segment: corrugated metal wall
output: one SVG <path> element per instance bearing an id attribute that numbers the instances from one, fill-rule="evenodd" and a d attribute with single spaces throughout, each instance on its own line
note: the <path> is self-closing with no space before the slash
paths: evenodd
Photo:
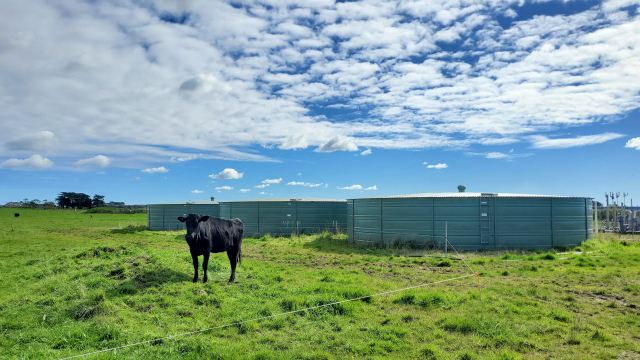
<path id="1" fill-rule="evenodd" d="M 148 226 L 150 230 L 178 230 L 185 229 L 185 225 L 177 219 L 180 216 L 185 216 L 191 213 L 199 214 L 200 215 L 219 216 L 219 204 L 155 204 L 153 205 L 148 205 Z"/>
<path id="2" fill-rule="evenodd" d="M 347 231 L 347 202 L 339 202 L 266 201 L 262 202 L 238 202 L 220 203 L 220 218 L 239 218 L 244 222 L 246 236 L 255 236 L 267 234 L 276 235 L 289 235 L 293 233 L 308 234 L 321 232 L 327 230 L 336 231 Z"/>
<path id="3" fill-rule="evenodd" d="M 574 246 L 594 236 L 593 209 L 592 200 L 584 198 L 537 198 L 529 197 L 513 198 L 488 196 L 486 197 L 448 198 L 444 197 L 357 199 L 349 200 L 347 207 L 348 234 L 350 239 L 360 242 L 380 242 L 391 243 L 395 241 L 414 242 L 419 245 L 430 243 L 443 245 L 446 227 L 449 241 L 458 249 L 537 248 L 548 248 L 556 246 Z"/>

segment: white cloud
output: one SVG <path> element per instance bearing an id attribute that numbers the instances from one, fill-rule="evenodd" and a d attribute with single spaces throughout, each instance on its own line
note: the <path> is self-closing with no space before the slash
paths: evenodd
<path id="1" fill-rule="evenodd" d="M 448 168 L 448 165 L 445 163 L 438 163 L 440 164 L 432 165 L 428 165 L 427 168 L 441 169 Z"/>
<path id="2" fill-rule="evenodd" d="M 213 93 L 219 95 L 225 95 L 231 91 L 231 87 L 227 84 L 225 84 L 213 75 L 211 74 L 200 74 L 196 76 L 185 81 L 180 85 L 179 90 L 188 92 L 199 91 L 206 93 Z"/>
<path id="3" fill-rule="evenodd" d="M 633 138 L 628 141 L 625 146 L 625 147 L 630 148 L 635 148 L 636 150 L 640 150 L 640 137 L 636 137 L 638 138 Z"/>
<path id="4" fill-rule="evenodd" d="M 303 174 L 301 173 L 296 174 L 299 176 Z"/>
<path id="5" fill-rule="evenodd" d="M 364 188 L 360 185 L 353 184 L 355 185 L 344 187 L 338 187 L 338 189 L 345 190 L 361 190 Z"/>
<path id="6" fill-rule="evenodd" d="M 201 190 L 192 190 L 191 193 L 200 194 L 205 192 Z"/>
<path id="7" fill-rule="evenodd" d="M 170 161 L 175 162 L 182 162 L 189 161 L 200 158 L 203 156 L 201 154 L 195 155 L 197 154 L 191 154 L 193 155 L 189 155 L 177 157 L 171 157 Z"/>
<path id="8" fill-rule="evenodd" d="M 111 163 L 111 159 L 105 156 L 101 155 L 94 156 L 96 157 L 86 159 L 78 160 L 75 164 L 79 166 L 92 167 L 101 167 L 103 168 L 107 166 Z"/>
<path id="9" fill-rule="evenodd" d="M 282 178 L 277 178 L 279 179 L 266 179 L 261 182 L 264 184 L 279 184 L 282 180 Z"/>
<path id="10" fill-rule="evenodd" d="M 367 149 L 360 153 L 361 156 L 365 156 L 368 155 L 372 153 L 372 150 L 371 149 Z"/>
<path id="11" fill-rule="evenodd" d="M 499 152 L 490 152 L 485 154 L 485 157 L 491 159 L 497 159 L 508 158 L 509 156 L 510 155 Z"/>
<path id="12" fill-rule="evenodd" d="M 614 119 L 638 108 L 640 53 L 640 19 L 624 9 L 638 4 L 638 0 L 613 0 L 570 14 L 530 14 L 527 19 L 500 26 L 504 17 L 516 19 L 515 2 L 432 2 L 379 0 L 374 3 L 305 2 L 292 7 L 288 1 L 248 2 L 237 8 L 226 2 L 183 1 L 178 3 L 162 1 L 88 2 L 60 8 L 57 3 L 38 0 L 12 1 L 12 12 L 1 12 L 0 111 L 4 156 L 20 158 L 20 151 L 37 151 L 43 155 L 82 159 L 107 152 L 118 158 L 118 165 L 141 168 L 163 161 L 188 161 L 200 157 L 231 160 L 274 161 L 268 155 L 252 152 L 255 145 L 279 146 L 282 150 L 314 147 L 319 152 L 343 150 L 357 151 L 358 146 L 395 149 L 464 148 L 483 139 L 514 139 L 545 131 L 553 138 L 568 127 L 584 127 L 604 119 Z M 189 24 L 177 25 L 158 18 L 162 14 L 191 14 Z M 31 133 L 46 128 L 56 129 L 56 134 L 46 131 Z"/>
<path id="13" fill-rule="evenodd" d="M 0 164 L 0 168 L 6 168 L 18 170 L 41 170 L 49 168 L 53 166 L 53 162 L 47 158 L 41 156 L 41 155 L 36 154 L 26 159 L 22 159 L 12 158 L 5 161 Z"/>
<path id="14" fill-rule="evenodd" d="M 141 170 L 141 172 L 150 173 L 148 174 L 161 173 L 165 173 L 170 171 L 163 166 L 161 167 L 149 168 Z"/>
<path id="15" fill-rule="evenodd" d="M 551 139 L 545 136 L 537 135 L 528 136 L 528 140 L 532 143 L 532 148 L 547 149 L 561 149 L 565 148 L 576 147 L 598 144 L 625 136 L 624 135 L 615 133 L 602 133 L 604 134 L 582 136 L 578 136 L 573 138 L 559 138 Z"/>
<path id="16" fill-rule="evenodd" d="M 284 150 L 299 149 L 303 149 L 308 147 L 309 145 L 305 135 L 296 135 L 294 136 L 290 136 L 283 140 L 279 148 Z"/>
<path id="17" fill-rule="evenodd" d="M 264 192 L 261 192 L 258 194 L 262 195 L 266 195 L 268 193 Z"/>
<path id="18" fill-rule="evenodd" d="M 245 193 L 250 191 L 250 189 L 240 189 L 239 192 L 241 193 Z"/>
<path id="19" fill-rule="evenodd" d="M 364 189 L 365 190 L 378 190 L 377 186 L 375 185 Z"/>
<path id="20" fill-rule="evenodd" d="M 17 137 L 6 142 L 6 146 L 9 150 L 20 151 L 43 151 L 52 148 L 58 144 L 58 140 L 52 132 L 48 131 L 41 131 L 36 133 L 32 133 Z"/>
<path id="21" fill-rule="evenodd" d="M 209 175 L 210 178 L 215 179 L 238 179 L 242 178 L 244 173 L 240 173 L 235 170 L 236 169 L 229 168 L 225 168 L 223 171 L 218 174 L 213 174 Z"/>
<path id="22" fill-rule="evenodd" d="M 260 185 L 254 186 L 254 188 L 265 188 L 271 185 L 268 184 L 264 184 Z"/>
<path id="23" fill-rule="evenodd" d="M 514 18 L 516 18 L 518 16 L 517 12 L 510 8 L 506 10 L 504 14 L 505 17 Z"/>
<path id="24" fill-rule="evenodd" d="M 344 136 L 338 136 L 323 144 L 314 151 L 317 152 L 323 152 L 346 151 L 357 151 L 358 147 L 355 143 L 353 138 Z"/>
<path id="25" fill-rule="evenodd" d="M 216 187 L 215 190 L 232 190 L 233 188 L 234 187 L 226 186 L 222 186 L 220 187 Z"/>
<path id="26" fill-rule="evenodd" d="M 316 183 L 298 182 L 290 182 L 285 185 L 297 186 L 314 187 L 318 187 L 322 185 L 324 183 Z"/>

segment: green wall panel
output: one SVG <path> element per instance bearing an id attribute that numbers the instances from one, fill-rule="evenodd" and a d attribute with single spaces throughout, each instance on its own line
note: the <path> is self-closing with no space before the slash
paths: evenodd
<path id="1" fill-rule="evenodd" d="M 429 242 L 443 243 L 446 229 L 447 236 L 451 244 L 459 249 L 541 248 L 576 245 L 585 240 L 593 237 L 593 207 L 591 199 L 581 198 L 522 197 L 482 196 L 482 197 L 451 198 L 441 197 L 407 198 L 355 199 L 349 200 L 347 221 L 350 225 L 349 238 L 353 241 L 382 241 L 389 243 L 396 241 L 412 241 L 419 245 Z"/>

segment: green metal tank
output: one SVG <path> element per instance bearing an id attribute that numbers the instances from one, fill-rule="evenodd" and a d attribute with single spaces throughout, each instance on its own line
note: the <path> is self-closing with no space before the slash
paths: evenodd
<path id="1" fill-rule="evenodd" d="M 347 219 L 347 200 L 308 198 L 274 198 L 268 199 L 249 200 L 226 202 L 220 202 L 220 217 L 225 219 L 238 218 L 243 221 L 245 229 L 245 236 L 258 236 L 267 234 L 276 235 L 307 234 L 317 233 L 325 231 L 340 232 L 346 231 Z"/>
<path id="2" fill-rule="evenodd" d="M 180 216 L 185 216 L 191 213 L 219 217 L 219 203 L 214 201 L 189 201 L 187 202 L 176 202 L 156 204 L 152 204 L 148 205 L 148 228 L 151 230 L 180 230 L 185 229 L 185 225 L 177 219 Z"/>
<path id="3" fill-rule="evenodd" d="M 443 246 L 445 234 L 455 248 L 468 250 L 521 248 L 525 249 L 548 248 L 562 246 L 575 246 L 595 235 L 592 198 L 518 194 L 478 193 L 465 192 L 463 185 L 458 193 L 430 193 L 355 199 L 348 200 L 347 207 L 348 236 L 350 240 L 358 242 L 381 242 L 388 243 L 399 242 L 412 243 L 417 246 L 428 245 Z"/>

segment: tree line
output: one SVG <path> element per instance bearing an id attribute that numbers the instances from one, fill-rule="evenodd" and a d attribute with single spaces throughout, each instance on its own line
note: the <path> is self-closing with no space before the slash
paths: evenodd
<path id="1" fill-rule="evenodd" d="M 76 208 L 80 209 L 84 208 L 101 207 L 105 207 L 106 205 L 104 200 L 105 196 L 96 194 L 92 199 L 89 195 L 83 193 L 67 192 L 61 192 L 55 200 L 59 208 L 67 209 L 70 208 Z"/>
<path id="2" fill-rule="evenodd" d="M 5 205 L 5 207 L 41 209 L 51 209 L 55 208 L 70 209 L 76 208 L 79 209 L 87 209 L 97 207 L 107 207 L 108 205 L 104 200 L 105 196 L 96 194 L 92 197 L 84 193 L 68 192 L 61 192 L 55 199 L 54 201 L 34 199 L 30 200 L 26 198 L 19 202 L 10 202 Z"/>

